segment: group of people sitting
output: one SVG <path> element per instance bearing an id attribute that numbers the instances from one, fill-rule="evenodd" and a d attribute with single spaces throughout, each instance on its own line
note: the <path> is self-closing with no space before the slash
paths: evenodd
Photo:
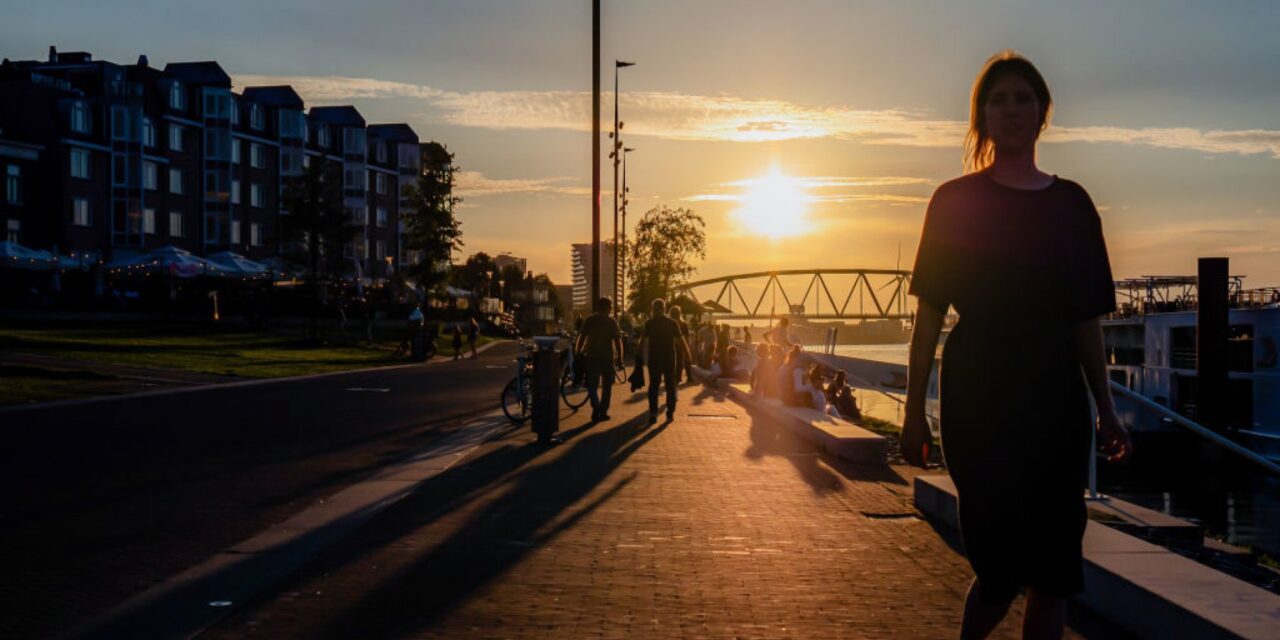
<path id="1" fill-rule="evenodd" d="M 836 372 L 830 383 L 826 381 L 825 367 L 817 362 L 805 367 L 801 357 L 800 345 L 792 345 L 786 353 L 780 345 L 760 343 L 757 347 L 757 364 L 750 374 L 750 385 L 755 394 L 765 397 L 776 397 L 786 406 L 813 408 L 833 416 L 856 422 L 862 417 L 852 390 L 847 381 L 847 373 L 842 370 Z"/>
<path id="2" fill-rule="evenodd" d="M 740 360 L 738 347 L 731 343 L 729 325 L 706 323 L 692 333 L 690 348 L 695 365 L 710 371 L 712 381 L 720 378 L 741 380 L 747 378 L 749 373 Z"/>

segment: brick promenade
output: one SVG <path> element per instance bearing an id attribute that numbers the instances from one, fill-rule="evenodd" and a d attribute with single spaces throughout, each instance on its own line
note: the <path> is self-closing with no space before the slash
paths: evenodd
<path id="1" fill-rule="evenodd" d="M 583 411 L 561 422 L 565 444 L 547 450 L 536 445 L 525 428 L 490 442 L 382 514 L 259 602 L 250 603 L 201 636 L 209 638 L 376 637 L 462 638 L 955 638 L 961 602 L 972 575 L 965 560 L 913 509 L 907 468 L 845 465 L 818 455 L 812 448 L 704 387 L 684 386 L 675 422 L 647 426 L 643 396 L 626 394 L 619 385 L 611 422 L 590 426 Z M 1113 637 L 1104 624 L 1073 611 L 1073 626 L 1086 626 L 1089 637 Z M 994 637 L 1017 638 L 1022 601 Z"/>

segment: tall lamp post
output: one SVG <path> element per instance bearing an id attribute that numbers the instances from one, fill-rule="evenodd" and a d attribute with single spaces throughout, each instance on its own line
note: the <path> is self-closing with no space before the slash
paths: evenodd
<path id="1" fill-rule="evenodd" d="M 609 157 L 613 162 L 614 238 L 615 259 L 613 269 L 614 299 L 620 298 L 620 274 L 618 257 L 619 243 L 619 168 L 623 147 L 620 137 L 620 131 L 624 125 L 619 118 L 619 92 L 618 88 L 619 70 L 625 67 L 634 66 L 635 63 L 615 60 L 614 123 L 614 129 L 610 137 L 612 141 L 612 147 Z M 613 309 L 614 317 L 618 316 L 620 304 L 614 304 Z"/>
<path id="2" fill-rule="evenodd" d="M 626 175 L 626 155 L 636 150 L 628 147 L 622 147 L 622 171 L 621 238 L 620 267 L 619 285 L 620 289 L 618 296 L 622 305 L 625 300 L 626 277 L 625 264 L 627 243 L 626 238 L 626 215 L 629 202 Z"/>
<path id="3" fill-rule="evenodd" d="M 593 97 L 592 142 L 593 188 L 592 209 L 591 305 L 599 297 L 600 221 L 600 136 L 600 0 L 592 0 L 592 22 L 593 26 L 592 45 L 593 60 L 592 73 Z"/>

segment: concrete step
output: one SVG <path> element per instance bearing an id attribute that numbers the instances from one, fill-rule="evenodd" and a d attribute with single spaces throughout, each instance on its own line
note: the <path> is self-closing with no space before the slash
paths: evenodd
<path id="1" fill-rule="evenodd" d="M 1090 500 L 1086 504 L 1092 517 L 1100 520 L 1118 530 L 1139 535 L 1144 538 L 1160 544 L 1178 544 L 1186 546 L 1202 546 L 1204 539 L 1204 531 L 1203 527 L 1182 519 L 1115 498 L 1103 496 L 1096 500 Z"/>
<path id="2" fill-rule="evenodd" d="M 1141 637 L 1177 639 L 1226 638 L 1276 638 L 1280 633 L 1280 596 L 1254 586 L 1160 547 L 1090 520 L 1084 535 L 1085 592 L 1076 598 L 1079 603 Z M 958 524 L 955 485 L 948 476 L 917 476 L 914 484 L 916 508 L 936 521 L 955 528 Z"/>

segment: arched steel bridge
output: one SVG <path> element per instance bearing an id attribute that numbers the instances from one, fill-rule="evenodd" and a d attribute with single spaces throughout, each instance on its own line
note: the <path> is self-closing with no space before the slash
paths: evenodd
<path id="1" fill-rule="evenodd" d="M 909 319 L 914 315 L 907 310 L 906 295 L 911 277 L 911 271 L 874 269 L 794 269 L 759 272 L 725 276 L 692 282 L 676 287 L 675 291 L 703 304 L 718 319 L 755 319 L 789 315 L 795 306 L 807 309 L 811 294 L 814 298 L 814 312 L 804 312 L 805 317 L 812 319 Z M 841 302 L 839 296 L 833 296 L 827 280 L 830 276 L 855 276 Z M 751 304 L 738 285 L 753 280 L 757 287 L 760 280 L 764 280 L 764 288 Z M 790 276 L 809 276 L 802 294 L 794 288 L 789 292 L 780 279 Z M 718 291 L 713 299 L 708 296 L 718 284 Z M 879 286 L 873 286 L 871 278 L 876 279 Z M 779 296 L 784 306 L 776 305 Z M 772 300 L 768 306 L 764 304 L 767 299 Z"/>

